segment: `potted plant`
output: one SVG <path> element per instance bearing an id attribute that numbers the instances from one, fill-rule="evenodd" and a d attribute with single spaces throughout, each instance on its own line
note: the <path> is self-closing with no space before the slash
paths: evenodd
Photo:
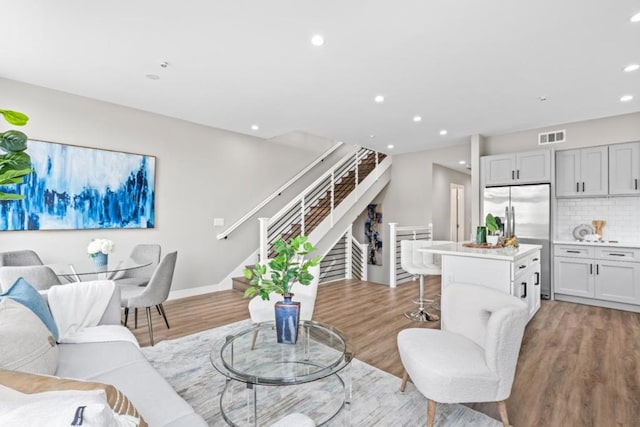
<path id="1" fill-rule="evenodd" d="M 93 259 L 94 265 L 99 268 L 105 268 L 108 264 L 108 255 L 113 252 L 114 246 L 113 241 L 106 239 L 93 239 L 89 244 L 87 248 L 87 252 L 89 257 Z"/>
<path id="2" fill-rule="evenodd" d="M 5 132 L 0 132 L 0 151 L 5 153 L 0 155 L 0 186 L 20 184 L 23 183 L 23 177 L 32 172 L 30 156 L 26 153 L 28 137 L 22 132 L 15 130 L 9 130 Z M 0 109 L 0 113 L 8 123 L 17 126 L 24 126 L 28 121 L 28 116 L 22 113 L 14 111 Z M 0 200 L 19 200 L 24 199 L 24 196 L 16 193 L 9 193 L 0 191 Z"/>
<path id="3" fill-rule="evenodd" d="M 244 297 L 253 297 L 258 293 L 263 300 L 269 300 L 272 293 L 283 295 L 283 300 L 275 303 L 275 317 L 278 343 L 286 343 L 295 344 L 297 340 L 300 303 L 292 300 L 292 288 L 297 282 L 301 285 L 309 285 L 315 277 L 308 271 L 310 267 L 319 265 L 321 257 L 306 259 L 304 258 L 315 249 L 306 236 L 300 235 L 287 242 L 281 238 L 274 243 L 274 249 L 277 255 L 266 264 L 257 264 L 252 270 L 245 268 L 243 272 L 245 277 L 250 280 L 250 286 L 245 292 Z"/>
<path id="4" fill-rule="evenodd" d="M 493 246 L 496 246 L 499 240 L 499 232 L 501 228 L 501 221 L 499 217 L 494 217 L 491 213 L 487 213 L 485 222 L 488 231 L 487 242 Z"/>

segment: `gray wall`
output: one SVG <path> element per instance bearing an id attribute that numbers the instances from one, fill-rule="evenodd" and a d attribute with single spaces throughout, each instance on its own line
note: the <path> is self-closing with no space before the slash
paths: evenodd
<path id="1" fill-rule="evenodd" d="M 226 240 L 218 241 L 215 236 L 227 227 L 213 227 L 213 217 L 225 218 L 225 226 L 229 226 L 315 158 L 326 149 L 326 145 L 319 144 L 308 149 L 295 148 L 290 142 L 286 145 L 273 143 L 259 138 L 208 127 L 116 105 L 0 78 L 1 108 L 17 110 L 28 114 L 31 120 L 24 130 L 30 138 L 69 144 L 151 155 L 157 156 L 156 197 L 156 229 L 131 230 L 18 231 L 0 232 L 0 251 L 29 248 L 36 250 L 46 263 L 68 263 L 86 256 L 86 247 L 91 238 L 100 237 L 112 239 L 116 246 L 114 257 L 126 257 L 135 243 L 159 242 L 165 252 L 178 250 L 179 254 L 173 290 L 216 284 L 258 246 L 258 222 L 253 220 Z"/>
<path id="2" fill-rule="evenodd" d="M 493 136 L 486 136 L 481 149 L 481 155 L 511 153 L 534 150 L 544 148 L 552 148 L 556 150 L 611 144 L 640 140 L 640 112 L 629 114 L 571 123 Z M 538 133 L 560 129 L 566 129 L 566 142 L 539 147 L 537 141 Z"/>
<path id="3" fill-rule="evenodd" d="M 432 202 L 433 206 L 432 210 L 433 240 L 450 240 L 450 202 L 451 196 L 450 185 L 453 184 L 464 186 L 464 233 L 461 237 L 462 240 L 467 240 L 471 230 L 471 176 L 467 174 L 442 166 L 435 164 L 433 166 L 432 191 Z"/>

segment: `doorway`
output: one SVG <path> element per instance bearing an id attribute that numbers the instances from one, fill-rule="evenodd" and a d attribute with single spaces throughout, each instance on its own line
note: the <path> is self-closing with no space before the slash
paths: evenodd
<path id="1" fill-rule="evenodd" d="M 464 201 L 464 186 L 451 183 L 450 186 L 450 240 L 456 242 L 463 241 L 465 240 L 464 217 L 465 208 Z"/>

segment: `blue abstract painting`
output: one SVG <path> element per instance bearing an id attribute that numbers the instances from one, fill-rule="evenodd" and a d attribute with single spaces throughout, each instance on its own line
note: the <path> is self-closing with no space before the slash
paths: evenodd
<path id="1" fill-rule="evenodd" d="M 25 199 L 16 201 L 0 201 L 0 230 L 50 230 L 73 229 L 138 228 L 154 228 L 155 157 L 33 140 L 29 140 L 27 152 L 31 156 L 33 173 L 25 177 L 24 184 L 2 188 L 7 192 L 16 192 L 25 195 Z"/>

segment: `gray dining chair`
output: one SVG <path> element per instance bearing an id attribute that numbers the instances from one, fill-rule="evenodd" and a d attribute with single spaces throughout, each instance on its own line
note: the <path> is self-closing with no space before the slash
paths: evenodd
<path id="1" fill-rule="evenodd" d="M 0 287 L 4 293 L 21 277 L 25 279 L 31 286 L 38 290 L 46 290 L 53 286 L 62 284 L 61 283 L 58 277 L 51 268 L 43 265 L 38 265 L 34 266 L 8 266 L 0 267 Z"/>
<path id="2" fill-rule="evenodd" d="M 9 251 L 0 253 L 0 266 L 22 266 L 43 265 L 42 261 L 35 251 L 31 250 L 18 250 L 16 251 Z"/>
<path id="3" fill-rule="evenodd" d="M 160 261 L 161 253 L 161 246 L 157 244 L 139 244 L 134 247 L 128 259 L 125 263 L 140 264 L 151 261 L 150 265 L 139 268 L 117 272 L 110 278 L 118 285 L 133 286 L 146 286 L 157 267 Z"/>
<path id="4" fill-rule="evenodd" d="M 154 272 L 146 287 L 132 286 L 123 286 L 119 287 L 121 292 L 121 303 L 124 310 L 124 324 L 127 325 L 129 309 L 134 307 L 135 315 L 135 322 L 134 327 L 137 328 L 137 309 L 140 307 L 146 308 L 148 327 L 151 345 L 154 345 L 151 308 L 155 306 L 161 316 L 163 317 L 168 329 L 170 329 L 163 303 L 167 300 L 172 283 L 173 276 L 177 259 L 177 251 L 168 254 L 163 258 Z"/>

